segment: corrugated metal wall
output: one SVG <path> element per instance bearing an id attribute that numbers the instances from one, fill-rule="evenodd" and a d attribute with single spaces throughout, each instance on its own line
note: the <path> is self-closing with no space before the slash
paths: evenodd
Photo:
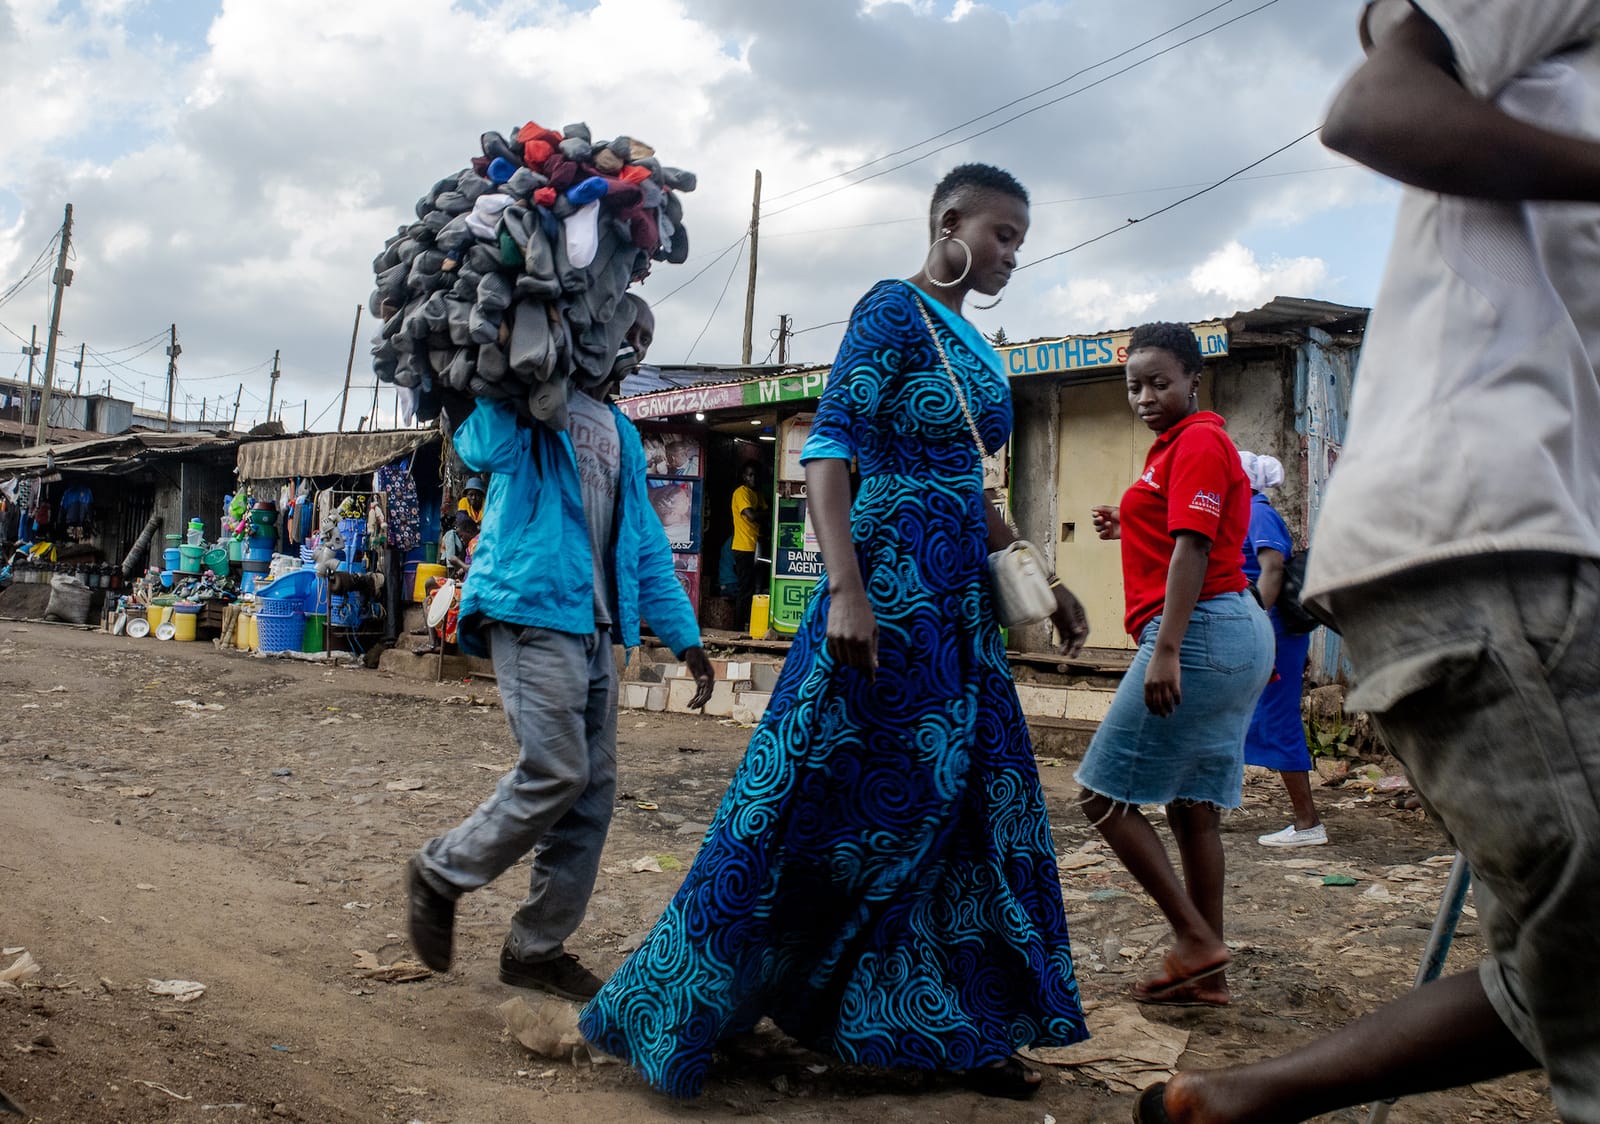
<path id="1" fill-rule="evenodd" d="M 1351 395 L 1359 358 L 1359 347 L 1337 345 L 1331 336 L 1317 328 L 1307 328 L 1305 341 L 1296 349 L 1295 388 L 1295 427 L 1301 438 L 1305 454 L 1305 525 L 1314 548 L 1316 523 L 1328 481 L 1344 444 Z M 1324 628 L 1313 634 L 1307 674 L 1315 681 L 1324 683 L 1347 678 L 1338 636 Z"/>

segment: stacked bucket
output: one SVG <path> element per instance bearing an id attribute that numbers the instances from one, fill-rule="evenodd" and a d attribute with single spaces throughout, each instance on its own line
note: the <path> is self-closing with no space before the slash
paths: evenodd
<path id="1" fill-rule="evenodd" d="M 274 504 L 262 500 L 256 503 L 249 512 L 250 529 L 242 564 L 243 575 L 241 585 L 241 592 L 251 592 L 260 578 L 268 572 L 277 538 L 277 515 Z"/>

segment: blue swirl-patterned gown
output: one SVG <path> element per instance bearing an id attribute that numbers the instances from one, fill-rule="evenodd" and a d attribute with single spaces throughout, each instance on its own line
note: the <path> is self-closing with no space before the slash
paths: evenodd
<path id="1" fill-rule="evenodd" d="M 824 646 L 829 597 L 823 584 L 810 605 L 767 709 L 680 890 L 645 940 L 581 1014 L 580 1029 L 597 1048 L 626 1059 L 655 1087 L 676 1097 L 698 1094 L 718 1040 L 748 1030 L 764 1014 L 799 1041 L 859 1065 L 951 1070 L 982 1066 L 1027 1045 L 1064 1045 L 1086 1038 L 1047 816 L 1028 735 L 990 602 L 981 467 L 974 442 L 907 283 L 886 280 L 858 302 L 815 419 L 805 457 L 856 457 L 862 480 L 850 517 L 857 555 L 880 632 L 877 680 L 836 665 Z M 989 449 L 1001 447 L 1011 427 L 1010 393 L 994 351 L 971 326 L 924 297 Z"/>

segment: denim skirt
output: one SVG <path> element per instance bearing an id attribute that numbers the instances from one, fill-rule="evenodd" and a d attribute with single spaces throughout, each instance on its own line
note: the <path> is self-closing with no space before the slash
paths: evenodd
<path id="1" fill-rule="evenodd" d="M 1235 809 L 1241 802 L 1245 739 L 1258 698 L 1271 675 L 1274 656 L 1273 631 L 1267 614 L 1247 591 L 1223 595 L 1197 603 L 1180 647 L 1181 704 L 1165 719 L 1150 712 L 1144 701 L 1145 672 L 1152 657 L 1161 619 L 1159 615 L 1144 628 L 1136 654 L 1075 776 L 1085 789 L 1119 802 L 1137 805 L 1188 801 Z"/>

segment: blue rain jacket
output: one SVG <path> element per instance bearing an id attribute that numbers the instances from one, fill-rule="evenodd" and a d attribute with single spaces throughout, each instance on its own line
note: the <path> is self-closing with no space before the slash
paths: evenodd
<path id="1" fill-rule="evenodd" d="M 575 453 L 569 436 L 536 423 L 521 424 L 508 404 L 481 400 L 453 436 L 457 453 L 470 470 L 492 473 L 478 544 L 462 595 L 460 615 L 469 628 L 484 618 L 578 634 L 594 632 L 594 570 Z M 678 656 L 702 642 L 691 605 L 674 571 L 673 558 L 665 532 L 648 500 L 644 455 L 637 429 L 613 406 L 621 454 L 616 510 L 613 518 L 610 600 L 613 640 L 629 647 L 638 646 L 641 618 Z"/>

